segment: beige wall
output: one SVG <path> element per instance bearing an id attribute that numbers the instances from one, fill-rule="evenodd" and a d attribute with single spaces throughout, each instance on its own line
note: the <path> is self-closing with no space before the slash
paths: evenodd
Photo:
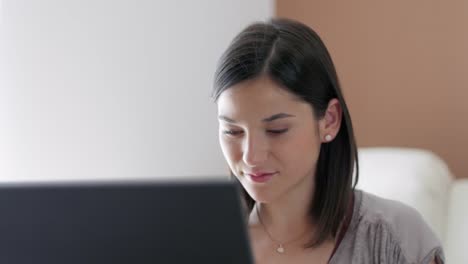
<path id="1" fill-rule="evenodd" d="M 468 177 L 468 161 L 466 157 L 468 144 L 468 1 L 462 0 L 439 1 L 435 0 L 415 0 L 375 1 L 371 0 L 345 1 L 328 0 L 324 1 L 276 0 L 276 14 L 281 17 L 287 17 L 299 20 L 314 28 L 321 36 L 327 45 L 334 60 L 352 116 L 359 146 L 401 146 L 425 148 L 431 150 L 447 161 L 452 172 L 458 177 Z"/>

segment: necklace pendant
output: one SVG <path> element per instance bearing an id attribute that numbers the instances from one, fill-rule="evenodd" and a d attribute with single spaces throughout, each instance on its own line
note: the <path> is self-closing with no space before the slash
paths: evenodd
<path id="1" fill-rule="evenodd" d="M 281 254 L 283 254 L 285 250 L 283 246 L 283 245 L 280 244 L 277 249 L 277 252 Z"/>

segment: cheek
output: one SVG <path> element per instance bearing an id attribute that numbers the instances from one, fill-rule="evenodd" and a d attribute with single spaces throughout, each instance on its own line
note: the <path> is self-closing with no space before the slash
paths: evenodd
<path id="1" fill-rule="evenodd" d="M 307 130 L 292 136 L 285 142 L 280 146 L 282 148 L 277 150 L 278 155 L 280 155 L 283 162 L 286 167 L 292 172 L 296 172 L 299 174 L 307 173 L 310 170 L 314 168 L 318 158 L 320 147 L 320 142 L 314 130 Z"/>
<path id="2" fill-rule="evenodd" d="M 241 153 L 237 143 L 234 141 L 227 139 L 224 138 L 224 134 L 219 136 L 219 141 L 221 149 L 226 160 L 232 168 L 232 165 L 239 159 L 240 153 Z"/>

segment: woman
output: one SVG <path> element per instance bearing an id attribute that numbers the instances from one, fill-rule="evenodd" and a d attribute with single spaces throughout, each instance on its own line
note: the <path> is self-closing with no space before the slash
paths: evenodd
<path id="1" fill-rule="evenodd" d="M 248 214 L 248 224 L 256 263 L 443 263 L 444 257 L 440 243 L 431 230 L 416 211 L 398 202 L 383 199 L 354 189 L 358 179 L 357 152 L 350 115 L 341 91 L 335 69 L 326 47 L 315 32 L 301 23 L 283 19 L 275 19 L 267 23 L 256 23 L 249 26 L 236 36 L 222 57 L 216 73 L 213 97 L 217 104 L 220 130 L 219 136 L 220 144 L 233 176 L 242 186 L 243 196 Z M 353 183 L 353 169 L 356 173 Z"/>

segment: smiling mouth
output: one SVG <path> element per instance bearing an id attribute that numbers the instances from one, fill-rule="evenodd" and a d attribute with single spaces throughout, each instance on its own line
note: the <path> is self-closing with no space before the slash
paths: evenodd
<path id="1" fill-rule="evenodd" d="M 250 180 L 256 183 L 264 183 L 269 181 L 277 172 L 272 172 L 274 173 L 264 173 L 248 174 L 250 173 L 245 174 Z"/>

